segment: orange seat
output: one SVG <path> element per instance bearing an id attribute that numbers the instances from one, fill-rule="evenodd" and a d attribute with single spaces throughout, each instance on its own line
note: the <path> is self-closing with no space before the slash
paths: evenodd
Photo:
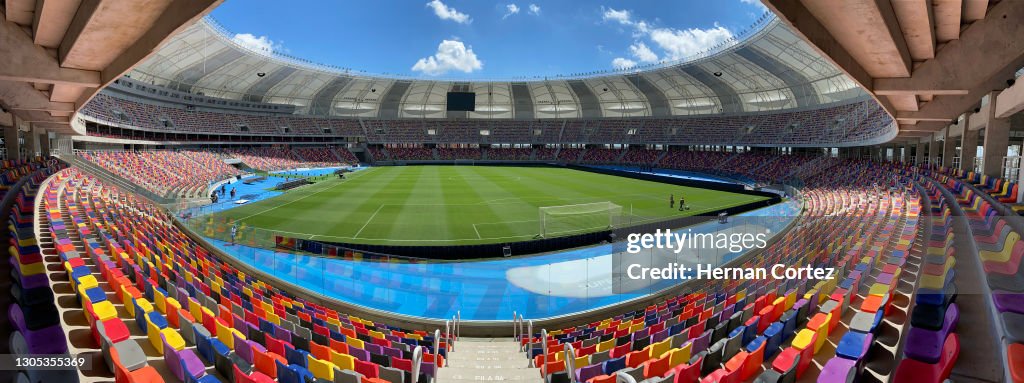
<path id="1" fill-rule="evenodd" d="M 670 369 L 670 355 L 667 354 L 659 359 L 651 359 L 643 363 L 644 367 L 644 374 L 645 378 L 660 377 L 664 376 Z"/>
<path id="2" fill-rule="evenodd" d="M 288 364 L 287 360 L 283 356 L 268 352 L 261 352 L 253 348 L 253 362 L 256 370 L 272 378 L 277 378 L 277 369 L 275 361 L 279 361 L 283 364 Z"/>
<path id="3" fill-rule="evenodd" d="M 646 361 L 650 360 L 649 352 L 641 350 L 642 351 L 634 351 L 626 354 L 626 365 L 629 367 L 634 368 L 642 365 Z"/>

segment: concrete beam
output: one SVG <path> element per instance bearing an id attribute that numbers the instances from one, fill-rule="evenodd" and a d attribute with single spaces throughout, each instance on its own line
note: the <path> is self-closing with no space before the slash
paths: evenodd
<path id="1" fill-rule="evenodd" d="M 897 18 L 890 1 L 864 0 L 847 0 L 839 2 L 828 0 L 802 0 L 803 4 L 858 61 L 873 77 L 902 77 L 911 75 L 911 60 L 909 51 Z M 848 17 L 855 14 L 858 17 Z"/>
<path id="2" fill-rule="evenodd" d="M 962 6 L 962 0 L 933 0 L 933 9 L 935 21 L 936 37 L 938 42 L 945 42 L 958 39 L 960 35 L 960 31 Z"/>
<path id="3" fill-rule="evenodd" d="M 956 105 L 975 102 L 989 90 L 994 78 L 997 83 L 1009 78 L 999 78 L 1020 68 L 1024 62 L 1024 39 L 1014 37 L 1024 35 L 1024 24 L 1018 21 L 1024 19 L 1024 1 L 1003 1 L 993 7 L 985 19 L 976 22 L 966 29 L 959 39 L 946 44 L 933 59 L 922 63 L 909 78 L 879 78 L 874 81 L 874 86 L 885 91 L 906 90 L 933 90 L 920 93 L 939 94 L 935 91 L 956 91 L 969 90 L 966 94 L 957 95 L 952 92 L 946 92 L 946 96 L 937 96 L 935 100 L 922 106 L 917 118 L 933 117 L 952 118 L 965 111 L 969 104 L 954 108 L 949 105 L 931 106 L 951 97 L 965 97 L 974 99 L 953 100 Z"/>
<path id="4" fill-rule="evenodd" d="M 133 67 L 147 58 L 166 40 L 188 26 L 197 21 L 221 4 L 225 0 L 174 0 L 160 15 L 158 20 L 130 46 L 122 52 L 108 65 L 102 69 L 102 81 L 104 85 L 108 84 L 119 78 Z"/>
<path id="5" fill-rule="evenodd" d="M 937 89 L 911 88 L 901 87 L 906 83 L 905 79 L 882 78 L 874 79 L 874 85 L 873 89 L 876 95 L 885 96 L 915 95 L 922 94 L 926 94 L 934 96 L 957 95 L 965 95 L 969 93 L 969 89 Z"/>
<path id="6" fill-rule="evenodd" d="M 6 20 L 21 25 L 26 26 L 31 24 L 33 20 L 33 14 L 35 7 L 35 0 L 6 0 L 6 7 L 4 11 L 6 14 Z"/>
<path id="7" fill-rule="evenodd" d="M 892 8 L 897 18 L 908 47 L 911 58 L 916 61 L 920 61 L 933 58 L 935 54 L 935 31 L 931 0 L 901 0 L 892 2 Z"/>
<path id="8" fill-rule="evenodd" d="M 780 21 L 789 25 L 795 34 L 804 38 L 822 56 L 844 71 L 852 79 L 866 89 L 870 89 L 873 84 L 871 76 L 857 60 L 829 31 L 799 0 L 763 0 L 765 6 L 779 17 Z"/>
<path id="9" fill-rule="evenodd" d="M 49 48 L 57 48 L 62 40 L 67 30 L 81 3 L 81 0 L 37 0 L 33 26 L 33 39 L 35 44 Z"/>
<path id="10" fill-rule="evenodd" d="M 1016 113 L 1024 109 L 1024 81 L 1018 81 L 1012 86 L 1004 90 L 1000 93 L 995 101 L 995 117 L 1000 118 L 1007 118 Z"/>
<path id="11" fill-rule="evenodd" d="M 61 84 L 96 87 L 100 85 L 100 72 L 65 68 L 60 67 L 56 60 L 41 47 L 35 45 L 30 37 L 15 24 L 8 21 L 0 22 L 0 56 L 5 58 L 4 65 L 0 65 L 0 80 L 55 84 Z"/>
<path id="12" fill-rule="evenodd" d="M 59 102 L 50 102 L 46 105 L 34 106 L 26 106 L 24 107 L 16 105 L 13 105 L 9 107 L 11 111 L 26 110 L 42 111 L 55 112 L 72 112 L 76 111 L 74 103 Z"/>
<path id="13" fill-rule="evenodd" d="M 963 15 L 962 17 L 964 21 L 971 22 L 983 19 L 986 16 L 989 0 L 964 0 Z"/>

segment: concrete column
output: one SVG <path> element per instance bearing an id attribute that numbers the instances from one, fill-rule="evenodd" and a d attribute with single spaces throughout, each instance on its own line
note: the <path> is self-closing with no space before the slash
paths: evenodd
<path id="1" fill-rule="evenodd" d="M 1010 126 L 1010 120 L 1007 118 L 1000 119 L 995 117 L 995 109 L 991 100 L 995 100 L 999 92 L 992 92 L 989 97 L 990 103 L 983 108 L 987 115 L 989 121 L 985 128 L 983 174 L 993 177 L 1000 177 L 1002 168 L 1003 157 L 1007 156 Z"/>
<path id="2" fill-rule="evenodd" d="M 39 131 L 38 135 L 40 154 L 47 157 L 50 153 L 50 145 L 49 134 L 44 130 L 40 132 Z"/>
<path id="3" fill-rule="evenodd" d="M 38 142 L 38 138 L 33 132 L 34 129 L 31 126 L 31 124 L 27 124 L 28 128 L 24 135 L 24 147 L 26 155 L 30 157 L 37 155 Z"/>
<path id="4" fill-rule="evenodd" d="M 961 137 L 961 160 L 960 169 L 966 171 L 973 171 L 975 164 L 975 157 L 977 152 L 978 130 L 970 130 L 969 119 L 970 114 L 968 113 L 964 119 L 964 131 Z"/>
<path id="5" fill-rule="evenodd" d="M 928 152 L 927 156 L 928 160 L 927 162 L 931 165 L 933 165 L 937 162 L 936 160 L 938 157 L 938 144 L 935 138 L 933 133 L 929 138 L 928 145 Z"/>
<path id="6" fill-rule="evenodd" d="M 18 132 L 16 126 L 3 126 L 4 142 L 6 151 L 7 159 L 15 159 L 19 157 L 20 146 L 18 140 Z"/>
<path id="7" fill-rule="evenodd" d="M 951 167 L 953 163 L 953 159 L 955 155 L 955 150 L 957 142 L 955 138 L 950 136 L 951 127 L 947 127 L 945 132 L 943 144 L 942 157 L 941 165 L 947 168 Z"/>

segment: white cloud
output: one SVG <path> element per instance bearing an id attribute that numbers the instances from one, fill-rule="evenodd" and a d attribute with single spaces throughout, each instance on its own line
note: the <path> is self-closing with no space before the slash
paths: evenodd
<path id="1" fill-rule="evenodd" d="M 429 75 L 440 75 L 452 70 L 460 71 L 467 73 L 482 69 L 483 63 L 477 57 L 471 48 L 467 48 L 463 42 L 456 40 L 443 40 L 438 46 L 436 53 L 432 56 L 419 59 L 411 69 Z"/>
<path id="2" fill-rule="evenodd" d="M 603 13 L 601 18 L 605 21 L 614 21 L 620 24 L 630 26 L 628 25 L 633 25 L 633 21 L 631 19 L 631 14 L 629 10 L 617 10 L 610 8 L 606 8 L 602 7 Z"/>
<path id="3" fill-rule="evenodd" d="M 232 40 L 239 44 L 254 50 L 269 52 L 277 52 L 286 51 L 281 42 L 274 42 L 267 36 L 258 36 L 248 33 L 238 33 L 233 36 Z"/>
<path id="4" fill-rule="evenodd" d="M 629 46 L 629 48 L 634 57 L 635 57 L 641 62 L 649 63 L 658 62 L 658 55 L 653 52 L 644 42 L 638 42 Z"/>
<path id="5" fill-rule="evenodd" d="M 750 5 L 755 6 L 761 10 L 761 12 L 767 11 L 767 7 L 759 0 L 740 0 L 740 2 L 746 4 Z"/>
<path id="6" fill-rule="evenodd" d="M 619 57 L 612 60 L 612 66 L 616 69 L 623 69 L 635 67 L 638 64 L 634 61 L 626 58 Z"/>
<path id="7" fill-rule="evenodd" d="M 535 15 L 539 15 L 541 11 L 541 10 L 540 6 L 531 3 L 528 7 L 529 11 L 529 13 Z"/>
<path id="8" fill-rule="evenodd" d="M 706 29 L 692 28 L 683 30 L 679 30 L 670 28 L 659 28 L 655 29 L 650 32 L 650 37 L 653 42 L 664 51 L 664 55 L 671 60 L 677 60 L 685 58 L 706 50 L 732 38 L 733 34 L 727 29 L 717 24 L 712 28 Z"/>
<path id="9" fill-rule="evenodd" d="M 461 24 L 468 24 L 472 22 L 472 20 L 469 15 L 462 13 L 438 0 L 433 0 L 426 4 L 426 5 L 432 8 L 436 16 L 443 20 L 451 20 Z"/>
<path id="10" fill-rule="evenodd" d="M 632 36 L 636 41 L 629 46 L 629 51 L 636 60 L 643 63 L 651 63 L 659 61 L 659 57 L 666 60 L 678 60 L 686 58 L 728 41 L 733 38 L 732 32 L 716 23 L 712 28 L 704 29 L 699 28 L 679 29 L 663 27 L 659 28 L 645 20 L 635 18 L 629 9 L 618 10 L 602 7 L 602 20 L 618 23 L 623 26 L 631 27 L 633 31 Z M 624 65 L 636 61 L 623 58 L 613 59 L 613 66 L 620 68 Z M 645 41 L 650 43 L 661 50 L 661 54 L 656 53 Z M 760 4 L 759 0 L 740 0 L 745 2 L 750 1 Z"/>
<path id="11" fill-rule="evenodd" d="M 512 3 L 506 5 L 506 13 L 503 15 L 502 19 L 504 19 L 515 14 L 519 13 L 520 9 L 516 4 Z"/>

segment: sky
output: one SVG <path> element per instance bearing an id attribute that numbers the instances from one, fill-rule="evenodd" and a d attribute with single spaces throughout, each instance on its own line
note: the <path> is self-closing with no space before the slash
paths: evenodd
<path id="1" fill-rule="evenodd" d="M 589 1 L 547 0 L 507 1 L 460 0 L 383 0 L 361 1 L 339 0 L 228 0 L 212 12 L 211 16 L 232 33 L 236 41 L 257 49 L 268 50 L 316 62 L 370 73 L 448 79 L 489 79 L 533 78 L 626 68 L 686 58 L 715 45 L 749 28 L 766 10 L 759 0 L 609 0 Z"/>

